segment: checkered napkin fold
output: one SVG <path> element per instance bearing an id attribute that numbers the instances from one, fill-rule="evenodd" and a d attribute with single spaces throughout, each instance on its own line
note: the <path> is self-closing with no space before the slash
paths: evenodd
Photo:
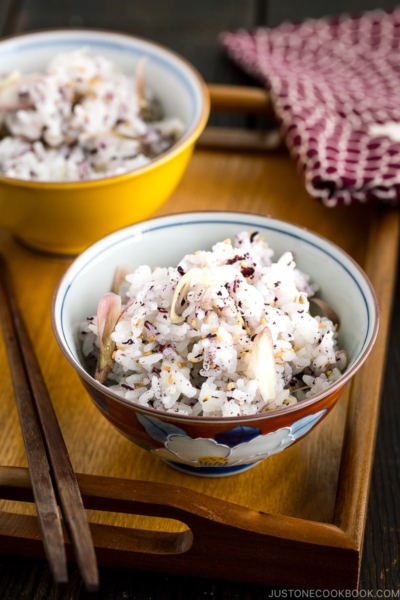
<path id="1" fill-rule="evenodd" d="M 289 149 L 303 175 L 308 192 L 328 206 L 378 200 L 391 205 L 398 205 L 400 197 L 400 8 L 391 12 L 373 11 L 354 18 L 347 16 L 306 21 L 300 24 L 283 24 L 275 28 L 260 28 L 253 31 L 241 30 L 221 35 L 222 43 L 229 56 L 246 71 L 263 82 L 268 88 Z"/>

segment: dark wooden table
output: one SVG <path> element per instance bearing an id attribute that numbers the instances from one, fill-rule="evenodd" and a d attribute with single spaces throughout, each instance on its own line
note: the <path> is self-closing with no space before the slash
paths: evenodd
<path id="1" fill-rule="evenodd" d="M 0 34 L 5 35 L 15 32 L 65 26 L 106 28 L 127 32 L 157 41 L 179 52 L 196 66 L 207 82 L 255 84 L 231 64 L 221 53 L 218 42 L 218 35 L 222 30 L 266 24 L 274 25 L 285 19 L 294 19 L 378 8 L 391 8 L 397 2 L 366 0 L 339 1 L 319 0 L 292 1 L 234 0 L 109 0 L 0 0 Z M 398 384 L 400 369 L 400 284 L 397 284 L 383 392 L 380 418 L 359 588 L 366 597 L 384 597 L 394 596 L 399 590 L 400 490 L 400 401 Z M 109 568 L 101 568 L 101 592 L 93 597 L 108 599 L 163 600 L 171 599 L 254 600 L 272 597 L 272 589 L 262 586 Z M 90 597 L 85 591 L 77 567 L 71 564 L 69 587 L 58 591 L 53 585 L 47 564 L 41 560 L 0 556 L 0 600 L 78 599 Z M 235 117 L 235 125 L 239 123 L 239 117 Z M 219 125 L 225 120 L 220 117 Z"/>

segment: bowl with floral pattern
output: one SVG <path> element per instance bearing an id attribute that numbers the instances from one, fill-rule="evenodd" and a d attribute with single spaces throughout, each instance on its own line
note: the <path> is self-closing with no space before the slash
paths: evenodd
<path id="1" fill-rule="evenodd" d="M 328 240 L 310 231 L 287 222 L 267 217 L 244 213 L 207 211 L 167 216 L 144 221 L 114 232 L 88 248 L 73 262 L 59 282 L 53 298 L 52 321 L 54 334 L 65 356 L 74 368 L 92 400 L 102 415 L 125 437 L 175 468 L 189 474 L 211 477 L 219 477 L 240 473 L 281 452 L 303 438 L 326 417 L 333 408 L 350 380 L 368 357 L 376 339 L 379 321 L 379 312 L 375 293 L 366 275 L 350 256 Z M 320 305 L 336 313 L 340 322 L 337 335 L 338 346 L 346 352 L 346 367 L 330 385 L 310 396 L 274 409 L 265 408 L 259 412 L 232 416 L 210 416 L 158 409 L 117 393 L 108 382 L 93 378 L 83 353 L 80 328 L 87 316 L 95 314 L 101 297 L 110 293 L 119 266 L 128 262 L 133 269 L 145 264 L 153 268 L 176 266 L 183 256 L 199 250 L 209 250 L 217 241 L 233 238 L 244 231 L 254 232 L 266 239 L 277 257 L 291 251 L 298 268 L 309 275 L 312 282 L 318 282 Z M 271 360 L 262 353 L 261 370 L 257 376 L 262 381 L 263 360 Z"/>

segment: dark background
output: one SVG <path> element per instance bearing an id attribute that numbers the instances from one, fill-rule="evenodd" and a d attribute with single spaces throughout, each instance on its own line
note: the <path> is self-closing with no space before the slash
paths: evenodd
<path id="1" fill-rule="evenodd" d="M 268 0 L 14 0 L 0 0 L 0 35 L 30 30 L 60 27 L 91 27 L 117 30 L 145 37 L 165 45 L 185 56 L 200 72 L 207 82 L 257 85 L 226 59 L 220 51 L 218 36 L 220 31 L 266 25 L 277 25 L 283 21 L 359 12 L 374 9 L 389 9 L 396 6 L 396 2 L 367 0 Z M 399 559 L 400 523 L 400 402 L 398 379 L 400 370 L 400 286 L 397 285 L 382 403 L 361 571 L 360 590 L 375 597 L 377 590 L 398 591 L 400 578 Z M 141 572 L 101 568 L 101 593 L 89 597 L 94 599 L 137 600 L 263 600 L 270 596 L 272 589 L 262 586 Z M 34 599 L 63 600 L 88 598 L 75 565 L 70 567 L 71 583 L 65 591 L 58 591 L 53 587 L 48 567 L 44 561 L 0 556 L 0 600 Z M 229 124 L 244 124 L 243 120 L 231 119 Z M 220 119 L 219 123 L 228 123 L 227 119 Z"/>
<path id="2" fill-rule="evenodd" d="M 0 26 L 5 33 L 46 28 L 77 26 L 113 29 L 145 37 L 165 45 L 185 56 L 201 73 L 208 82 L 231 83 L 233 78 L 240 82 L 240 77 L 229 65 L 228 61 L 222 60 L 218 42 L 218 34 L 226 29 L 248 28 L 264 25 L 276 25 L 285 20 L 296 20 L 364 11 L 378 8 L 389 9 L 396 6 L 396 2 L 388 0 L 205 0 L 0 0 Z"/>

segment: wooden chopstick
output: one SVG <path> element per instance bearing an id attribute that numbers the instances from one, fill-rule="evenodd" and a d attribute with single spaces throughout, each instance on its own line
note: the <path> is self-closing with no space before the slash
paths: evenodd
<path id="1" fill-rule="evenodd" d="M 98 591 L 99 583 L 97 563 L 92 539 L 77 481 L 47 388 L 29 336 L 19 308 L 5 261 L 0 255 L 0 306 L 14 388 L 27 456 L 33 491 L 47 555 L 56 582 L 67 581 L 66 560 L 61 527 L 53 490 L 49 493 L 51 481 L 47 457 L 50 464 L 62 511 L 85 585 L 88 591 Z M 43 493 L 49 503 L 52 496 L 54 500 L 51 513 L 43 512 Z M 45 479 L 49 481 L 45 494 L 43 488 Z M 40 467 L 37 457 L 40 452 Z M 42 442 L 40 447 L 39 438 Z"/>
<path id="2" fill-rule="evenodd" d="M 8 299 L 5 292 L 3 281 L 3 265 L 0 264 L 0 313 L 3 326 L 4 340 L 8 355 L 11 375 L 14 388 L 17 408 L 28 462 L 30 478 L 45 550 L 55 582 L 60 584 L 68 582 L 67 564 L 62 527 L 50 473 L 49 465 L 36 413 L 33 404 L 30 390 L 24 365 L 21 356 L 11 315 Z"/>

